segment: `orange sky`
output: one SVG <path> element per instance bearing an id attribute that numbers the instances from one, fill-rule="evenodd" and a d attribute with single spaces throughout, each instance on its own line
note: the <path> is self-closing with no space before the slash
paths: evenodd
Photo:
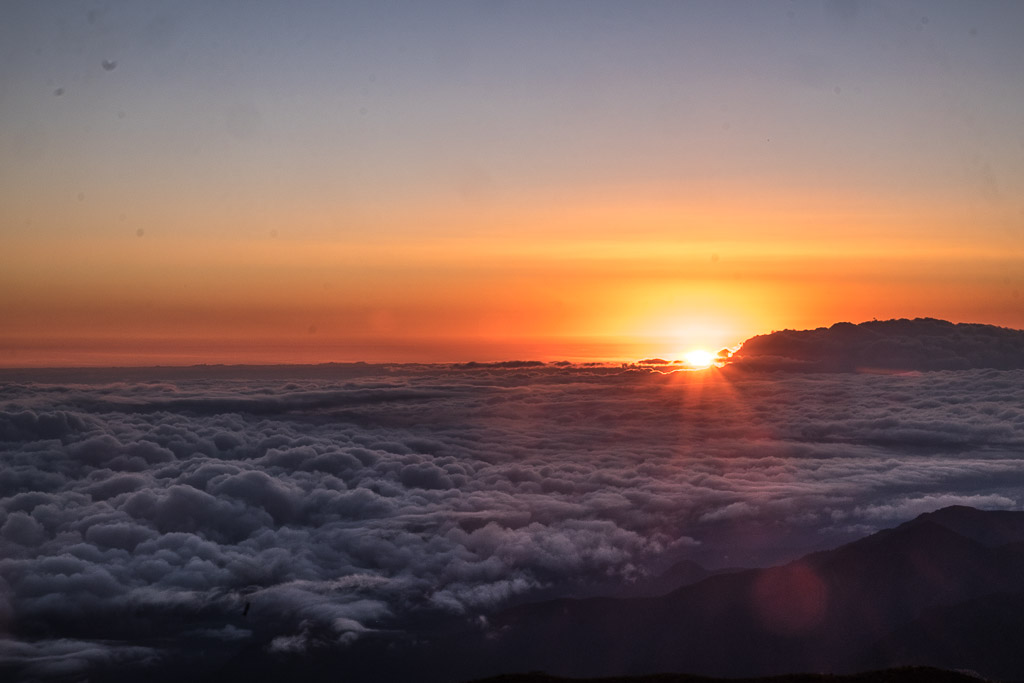
<path id="1" fill-rule="evenodd" d="M 1021 254 L 977 245 L 885 241 L 820 242 L 794 239 L 757 244 L 741 241 L 680 242 L 662 238 L 573 240 L 568 238 L 452 237 L 399 243 L 339 244 L 330 240 L 272 237 L 243 239 L 177 238 L 157 233 L 117 240 L 28 241 L 15 247 L 19 257 L 5 272 L 4 339 L 9 364 L 53 364 L 72 357 L 78 362 L 322 362 L 332 360 L 455 360 L 517 357 L 630 359 L 642 354 L 675 357 L 692 348 L 720 348 L 772 329 L 813 327 L 837 321 L 926 315 L 1020 327 Z"/>
<path id="2" fill-rule="evenodd" d="M 653 354 L 672 359 L 693 348 L 732 346 L 757 333 L 879 318 L 927 316 L 1024 328 L 1024 168 L 1020 161 L 1024 12 L 1009 6 L 980 16 L 969 9 L 899 3 L 833 15 L 823 4 L 792 11 L 786 2 L 676 7 L 600 3 L 516 10 L 506 17 L 445 6 L 414 21 L 383 7 L 352 17 L 318 5 L 284 23 L 262 7 L 245 15 L 184 12 L 164 41 L 136 41 L 159 19 L 147 5 L 135 14 L 105 13 L 96 25 L 61 7 L 20 6 L 0 36 L 11 57 L 0 66 L 0 144 L 6 160 L 0 167 L 0 366 L 209 362 L 446 361 L 514 358 L 626 360 Z"/>

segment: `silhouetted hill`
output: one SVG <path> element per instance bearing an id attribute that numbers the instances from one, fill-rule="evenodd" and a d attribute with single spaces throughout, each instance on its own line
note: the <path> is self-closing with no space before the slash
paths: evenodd
<path id="1" fill-rule="evenodd" d="M 868 321 L 858 324 L 841 322 L 828 327 L 802 331 L 784 330 L 749 338 L 731 359 L 731 367 L 748 370 L 776 370 L 818 372 L 957 370 L 978 368 L 1013 369 L 1024 368 L 1024 331 L 980 324 L 954 323 L 928 318 Z"/>
<path id="2" fill-rule="evenodd" d="M 1024 678 L 1024 666 L 1016 652 L 1024 650 L 1024 629 L 1005 630 L 1002 626 L 1013 613 L 1003 608 L 1024 596 L 1024 543 L 1001 543 L 1018 535 L 1024 512 L 992 513 L 965 508 L 949 508 L 830 551 L 814 554 L 784 566 L 713 577 L 655 600 L 563 600 L 512 609 L 494 621 L 499 632 L 492 658 L 507 657 L 507 665 L 565 675 L 638 674 L 669 670 L 716 676 L 763 676 L 798 671 L 848 672 L 902 664 L 933 664 L 934 647 L 928 639 L 914 638 L 910 625 L 919 620 L 938 629 L 967 612 L 971 617 L 972 637 L 962 639 L 960 649 L 943 649 L 942 667 L 974 668 L 986 674 Z M 982 626 L 988 622 L 1017 647 L 993 650 Z M 1011 600 L 985 600 L 998 593 Z"/>
<path id="3" fill-rule="evenodd" d="M 896 629 L 875 644 L 866 658 L 870 661 L 926 661 L 936 666 L 956 666 L 984 672 L 989 676 L 1001 680 L 1022 680 L 1021 673 L 1024 669 L 1024 649 L 1020 640 L 1024 632 L 1024 593 L 997 593 L 971 599 L 954 605 L 928 609 L 917 619 Z"/>
<path id="4" fill-rule="evenodd" d="M 565 678 L 538 673 L 533 673 L 502 675 L 478 680 L 471 683 L 977 683 L 982 679 L 969 673 L 937 669 L 932 667 L 901 667 L 848 675 L 811 674 L 796 674 L 763 678 L 726 679 L 680 674 L 656 674 L 647 676 L 607 677 L 596 679 Z"/>
<path id="5" fill-rule="evenodd" d="M 652 597 L 662 595 L 685 585 L 690 585 L 719 572 L 711 572 L 695 562 L 681 561 L 670 567 L 660 575 L 620 588 L 613 594 L 625 597 Z"/>
<path id="6" fill-rule="evenodd" d="M 958 505 L 948 507 L 929 513 L 925 513 L 897 528 L 927 523 L 935 523 L 959 534 L 989 546 L 995 546 L 1024 542 L 1024 516 L 1020 512 L 1003 510 L 985 511 L 965 506 Z"/>

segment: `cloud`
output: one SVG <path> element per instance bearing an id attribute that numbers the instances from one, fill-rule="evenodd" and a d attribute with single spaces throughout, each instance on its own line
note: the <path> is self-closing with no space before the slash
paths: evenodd
<path id="1" fill-rule="evenodd" d="M 171 369 L 162 381 L 125 383 L 94 369 L 88 378 L 51 371 L 46 384 L 8 382 L 0 388 L 0 412 L 7 420 L 0 436 L 0 612 L 9 636 L 0 660 L 26 667 L 101 666 L 100 655 L 62 654 L 54 642 L 142 665 L 156 657 L 184 657 L 174 643 L 200 639 L 219 652 L 252 644 L 280 653 L 339 647 L 366 638 L 397 639 L 427 616 L 474 620 L 502 607 L 541 597 L 610 593 L 652 581 L 683 559 L 714 566 L 774 563 L 952 503 L 1016 509 L 1024 498 L 1024 370 L 969 370 L 904 375 L 862 374 L 662 373 L 595 366 L 515 364 L 508 366 L 343 366 L 292 371 L 235 369 L 236 378 L 205 377 L 203 369 Z"/>
<path id="2" fill-rule="evenodd" d="M 27 642 L 12 639 L 0 638 L 0 661 L 7 667 L 11 667 L 27 680 L 36 679 L 62 679 L 66 677 L 77 677 L 100 666 L 128 666 L 154 663 L 158 658 L 158 652 L 152 648 L 137 646 L 125 643 L 97 642 L 69 639 L 56 639 Z"/>
<path id="3" fill-rule="evenodd" d="M 198 629 L 187 633 L 190 636 L 197 636 L 203 638 L 209 638 L 228 641 L 241 641 L 246 640 L 252 637 L 252 631 L 247 629 L 240 628 L 229 624 L 221 628 Z"/>
<path id="4" fill-rule="evenodd" d="M 707 522 L 749 517 L 757 513 L 757 508 L 750 504 L 744 501 L 737 501 L 726 505 L 720 508 L 707 512 L 700 516 L 700 521 Z"/>

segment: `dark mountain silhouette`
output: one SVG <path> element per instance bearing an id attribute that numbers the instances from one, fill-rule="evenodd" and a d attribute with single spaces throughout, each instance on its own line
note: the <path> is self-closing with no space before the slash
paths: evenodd
<path id="1" fill-rule="evenodd" d="M 927 523 L 935 523 L 961 535 L 975 540 L 988 546 L 997 546 L 1024 542 L 1024 514 L 1016 511 L 999 511 L 983 510 L 959 505 L 955 505 L 921 515 L 903 526 L 910 526 Z"/>
<path id="2" fill-rule="evenodd" d="M 1024 669 L 1024 650 L 1021 640 L 1024 629 L 1024 596 L 1020 593 L 997 593 L 973 599 L 953 605 L 927 609 L 917 620 L 896 629 L 878 642 L 868 658 L 877 661 L 927 661 L 937 666 L 967 668 L 1001 680 L 1022 680 L 1021 674 Z"/>
<path id="3" fill-rule="evenodd" d="M 979 324 L 955 323 L 929 318 L 868 321 L 858 324 L 841 322 L 828 327 L 802 331 L 784 330 L 749 338 L 732 357 L 730 368 L 765 371 L 776 370 L 818 372 L 962 370 L 977 368 L 1012 369 L 1024 368 L 1024 331 Z"/>
<path id="4" fill-rule="evenodd" d="M 480 679 L 472 683 L 586 683 L 590 682 L 599 683 L 977 683 L 982 679 L 970 673 L 938 669 L 933 667 L 901 667 L 890 669 L 866 672 L 842 676 L 819 674 L 795 674 L 766 678 L 731 678 L 727 679 L 681 674 L 656 674 L 647 676 L 607 677 L 596 679 L 564 678 L 540 673 L 510 674 Z"/>
<path id="5" fill-rule="evenodd" d="M 938 511 L 831 551 L 814 554 L 784 566 L 713 577 L 660 598 L 639 600 L 563 600 L 515 608 L 495 619 L 498 635 L 492 658 L 508 657 L 506 664 L 563 675 L 590 676 L 674 671 L 717 676 L 766 676 L 798 671 L 849 672 L 905 664 L 936 664 L 949 668 L 966 668 L 1002 678 L 1024 678 L 1024 611 L 1010 608 L 1024 603 L 1024 512 L 984 512 L 958 506 Z"/>
<path id="6" fill-rule="evenodd" d="M 723 571 L 711 572 L 695 562 L 687 561 L 680 561 L 670 567 L 662 574 L 620 589 L 615 594 L 625 597 L 652 597 L 665 594 L 681 586 L 690 585 L 706 578 L 715 573 L 724 573 Z"/>
<path id="7" fill-rule="evenodd" d="M 342 671 L 346 680 L 459 681 L 525 670 L 575 678 L 650 675 L 663 672 L 726 678 L 784 676 L 781 680 L 824 680 L 791 675 L 802 671 L 841 674 L 885 670 L 874 677 L 848 680 L 964 680 L 951 672 L 946 679 L 894 667 L 935 666 L 947 670 L 964 670 L 992 678 L 1024 680 L 1024 512 L 994 512 L 951 506 L 843 546 L 776 567 L 714 575 L 659 597 L 564 599 L 520 605 L 482 620 L 453 616 L 441 621 L 427 615 L 397 640 L 394 633 L 369 634 L 347 648 L 325 647 L 288 658 L 266 652 L 266 644 L 250 646 L 214 674 L 210 681 L 300 676 L 303 680 L 333 680 Z M 495 680 L 538 681 L 553 680 L 533 674 Z M 679 676 L 653 680 L 695 680 Z"/>

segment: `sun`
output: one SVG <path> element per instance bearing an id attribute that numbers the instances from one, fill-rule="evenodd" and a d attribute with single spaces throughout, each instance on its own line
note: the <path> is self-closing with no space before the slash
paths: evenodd
<path id="1" fill-rule="evenodd" d="M 715 355 L 703 349 L 699 349 L 689 351 L 683 355 L 683 359 L 686 366 L 690 369 L 698 370 L 710 368 L 715 363 Z"/>

